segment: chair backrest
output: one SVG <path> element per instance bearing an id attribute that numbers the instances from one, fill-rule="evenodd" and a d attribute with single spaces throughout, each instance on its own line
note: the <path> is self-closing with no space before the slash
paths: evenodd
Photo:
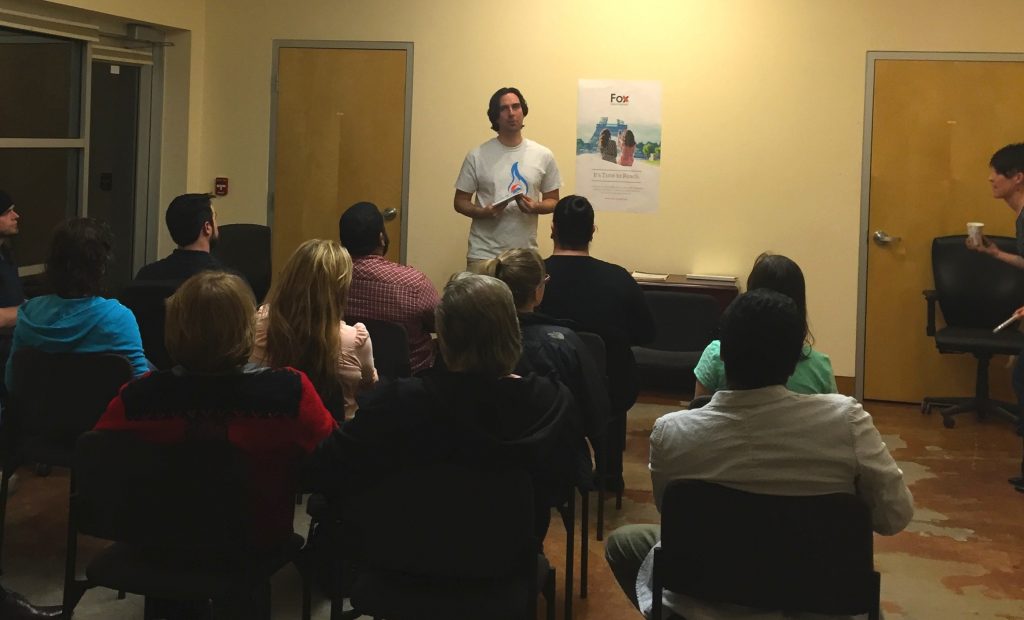
<path id="1" fill-rule="evenodd" d="M 363 559 L 371 568 L 410 575 L 451 579 L 493 579 L 521 572 L 535 561 L 540 548 L 534 533 L 533 487 L 526 471 L 484 469 L 453 465 L 437 465 L 398 473 L 387 478 L 350 503 L 354 527 L 364 548 Z"/>
<path id="2" fill-rule="evenodd" d="M 166 350 L 164 335 L 166 312 L 166 299 L 175 293 L 182 281 L 174 280 L 140 281 L 132 281 L 124 288 L 119 296 L 120 302 L 132 311 L 139 326 L 144 350 L 149 361 L 161 370 L 170 368 L 173 364 Z"/>
<path id="3" fill-rule="evenodd" d="M 657 328 L 657 334 L 654 341 L 644 346 L 653 349 L 669 351 L 700 352 L 715 338 L 720 312 L 718 303 L 710 295 L 650 290 L 644 290 L 644 296 Z"/>
<path id="4" fill-rule="evenodd" d="M 12 384 L 9 400 L 11 407 L 10 411 L 19 437 L 41 437 L 51 444 L 63 446 L 69 457 L 78 436 L 92 429 L 120 388 L 134 377 L 132 366 L 124 356 L 110 353 L 48 353 L 32 348 L 16 350 L 11 361 Z"/>
<path id="5" fill-rule="evenodd" d="M 873 570 L 873 539 L 869 510 L 864 502 L 850 493 L 813 496 L 774 496 L 749 493 L 702 481 L 677 480 L 668 485 L 662 503 L 662 545 L 654 566 L 663 588 L 708 601 L 737 604 L 761 609 L 842 615 L 869 613 L 878 603 L 878 575 Z"/>
<path id="6" fill-rule="evenodd" d="M 943 318 L 947 325 L 957 327 L 992 328 L 1002 322 L 1024 303 L 1024 272 L 989 256 L 968 249 L 965 244 L 965 234 L 934 238 L 932 245 L 932 266 L 934 281 Z M 1016 254 L 1015 240 L 1009 237 L 992 236 L 986 238 L 1005 252 Z"/>
<path id="7" fill-rule="evenodd" d="M 272 277 L 271 256 L 271 232 L 269 227 L 264 225 L 244 223 L 240 224 L 226 224 L 218 227 L 220 237 L 218 242 L 211 252 L 224 266 L 240 273 L 247 279 L 253 290 L 258 304 L 263 302 L 270 287 Z"/>
<path id="8" fill-rule="evenodd" d="M 373 348 L 374 364 L 381 378 L 392 379 L 411 376 L 411 365 L 407 333 L 403 326 L 399 324 L 377 319 L 361 319 L 346 317 L 347 324 L 363 323 L 369 333 Z"/>
<path id="9" fill-rule="evenodd" d="M 253 521 L 244 508 L 247 480 L 244 458 L 236 447 L 222 441 L 157 444 L 142 441 L 128 431 L 92 431 L 82 435 L 77 442 L 74 455 L 75 487 L 72 499 L 77 527 L 82 534 L 147 547 L 172 549 L 183 552 L 200 549 L 242 549 L 248 538 L 245 523 Z"/>
<path id="10" fill-rule="evenodd" d="M 590 332 L 577 331 L 577 334 L 586 347 L 601 376 L 607 378 L 607 360 L 605 346 L 603 339 L 597 334 Z"/>

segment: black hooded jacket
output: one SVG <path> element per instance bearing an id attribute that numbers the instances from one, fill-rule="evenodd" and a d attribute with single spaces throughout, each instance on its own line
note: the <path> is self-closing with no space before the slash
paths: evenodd
<path id="1" fill-rule="evenodd" d="M 534 375 L 521 378 L 494 378 L 435 369 L 388 384 L 360 398 L 357 414 L 328 437 L 313 454 L 307 466 L 307 486 L 340 501 L 356 495 L 394 472 L 437 464 L 457 464 L 480 467 L 525 469 L 532 475 L 539 515 L 564 502 L 572 485 L 579 483 L 575 459 L 579 436 L 573 431 L 574 403 L 568 389 L 553 380 Z"/>

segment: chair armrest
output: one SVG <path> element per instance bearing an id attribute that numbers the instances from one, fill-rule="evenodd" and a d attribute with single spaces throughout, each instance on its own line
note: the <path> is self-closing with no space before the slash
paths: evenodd
<path id="1" fill-rule="evenodd" d="M 926 335 L 930 337 L 934 337 L 936 332 L 935 313 L 935 308 L 938 297 L 937 291 L 933 290 L 924 290 L 923 295 L 927 303 L 927 316 Z"/>

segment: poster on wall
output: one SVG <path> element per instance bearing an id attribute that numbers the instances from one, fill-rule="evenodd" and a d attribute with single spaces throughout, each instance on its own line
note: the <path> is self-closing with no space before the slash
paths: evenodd
<path id="1" fill-rule="evenodd" d="M 576 152 L 576 193 L 587 197 L 596 210 L 648 213 L 657 211 L 661 158 L 661 83 L 656 81 L 579 80 Z"/>

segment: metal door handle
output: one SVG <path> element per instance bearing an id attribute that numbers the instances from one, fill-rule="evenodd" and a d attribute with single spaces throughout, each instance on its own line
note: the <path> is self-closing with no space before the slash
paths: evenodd
<path id="1" fill-rule="evenodd" d="M 897 236 L 891 236 L 881 230 L 876 230 L 872 236 L 876 244 L 880 246 L 885 246 L 901 240 L 901 237 Z"/>
<path id="2" fill-rule="evenodd" d="M 398 210 L 395 208 L 389 208 L 384 210 L 382 214 L 383 218 L 388 221 L 394 220 L 398 213 Z"/>

